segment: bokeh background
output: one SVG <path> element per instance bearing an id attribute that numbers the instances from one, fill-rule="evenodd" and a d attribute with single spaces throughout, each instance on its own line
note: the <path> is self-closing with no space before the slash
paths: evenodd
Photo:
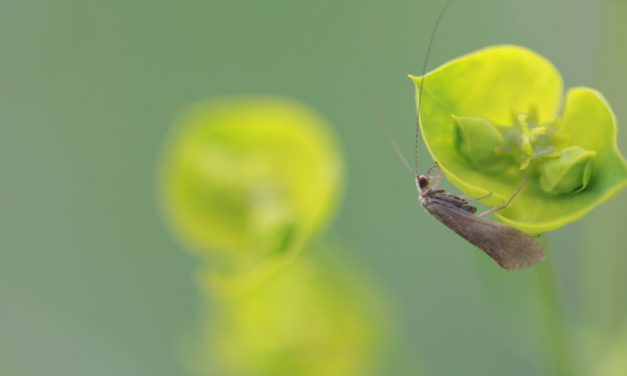
<path id="1" fill-rule="evenodd" d="M 392 330 L 387 359 L 380 374 L 471 375 L 543 375 L 551 372 L 537 275 L 532 270 L 508 274 L 496 268 L 491 261 L 422 212 L 416 200 L 415 189 L 375 120 L 382 118 L 407 154 L 412 155 L 415 120 L 414 89 L 405 74 L 420 73 L 428 38 L 443 1 L 179 1 L 24 1 L 0 0 L 0 375 L 188 375 L 186 349 L 214 304 L 203 295 L 196 280 L 198 259 L 170 232 L 159 206 L 157 183 L 160 156 L 174 122 L 186 106 L 202 99 L 234 95 L 267 94 L 297 99 L 313 107 L 327 119 L 338 136 L 346 163 L 345 190 L 336 217 L 322 238 L 342 245 L 342 253 L 383 292 Z M 514 43 L 526 46 L 549 58 L 564 75 L 566 86 L 586 85 L 603 91 L 618 116 L 620 149 L 627 151 L 627 4 L 618 0 L 575 0 L 541 1 L 455 1 L 442 23 L 430 59 L 431 68 L 469 51 L 493 44 Z M 620 375 L 627 371 L 627 264 L 625 220 L 627 197 L 624 193 L 581 220 L 551 234 L 549 241 L 559 299 L 581 374 Z M 424 167 L 431 161 L 422 147 L 420 154 Z"/>

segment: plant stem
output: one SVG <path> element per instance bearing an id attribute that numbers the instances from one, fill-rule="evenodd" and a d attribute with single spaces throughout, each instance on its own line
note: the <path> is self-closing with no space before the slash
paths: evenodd
<path id="1" fill-rule="evenodd" d="M 576 365 L 572 341 L 569 333 L 567 320 L 564 314 L 559 300 L 552 266 L 549 258 L 543 264 L 536 266 L 537 280 L 537 288 L 540 307 L 540 325 L 547 358 L 547 362 L 550 365 L 551 375 L 562 376 L 572 376 L 578 374 L 578 368 Z M 542 242 L 546 249 L 547 242 L 543 236 Z"/>

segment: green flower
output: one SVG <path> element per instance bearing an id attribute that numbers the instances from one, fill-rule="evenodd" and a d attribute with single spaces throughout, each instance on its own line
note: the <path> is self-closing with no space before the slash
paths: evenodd
<path id="1" fill-rule="evenodd" d="M 368 376 L 376 374 L 384 355 L 390 329 L 386 324 L 388 318 L 383 298 L 369 280 L 355 270 L 354 264 L 336 260 L 336 250 L 332 251 L 334 259 L 323 257 L 317 251 L 300 257 L 249 292 L 236 298 L 212 302 L 213 313 L 203 332 L 204 340 L 191 362 L 200 374 L 278 376 Z"/>
<path id="2" fill-rule="evenodd" d="M 212 258 L 210 263 L 217 285 L 235 290 L 244 289 L 292 258 L 327 222 L 335 205 L 341 183 L 342 162 L 336 141 L 323 119 L 311 109 L 293 101 L 274 98 L 238 98 L 212 101 L 196 105 L 186 112 L 168 141 L 161 166 L 160 192 L 166 215 L 176 234 L 191 248 L 201 255 Z"/>
<path id="3" fill-rule="evenodd" d="M 568 90 L 564 107 L 560 113 L 563 88 L 562 78 L 554 66 L 544 58 L 529 50 L 518 46 L 497 46 L 484 49 L 453 60 L 422 77 L 411 77 L 419 91 L 421 82 L 425 81 L 420 116 L 421 129 L 427 148 L 451 183 L 470 196 L 482 196 L 492 191 L 492 196 L 484 201 L 491 206 L 498 206 L 512 194 L 525 175 L 530 175 L 524 188 L 508 208 L 497 213 L 497 218 L 511 226 L 527 232 L 542 232 L 554 230 L 580 218 L 627 186 L 627 164 L 617 148 L 617 130 L 615 117 L 604 97 L 598 91 L 581 87 Z"/>

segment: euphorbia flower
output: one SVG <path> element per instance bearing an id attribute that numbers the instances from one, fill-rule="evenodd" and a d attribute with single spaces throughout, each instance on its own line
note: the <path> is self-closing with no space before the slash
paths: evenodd
<path id="1" fill-rule="evenodd" d="M 530 177 L 524 188 L 508 208 L 497 213 L 498 219 L 525 232 L 541 232 L 553 230 L 580 218 L 627 186 L 627 163 L 616 146 L 617 130 L 614 114 L 602 94 L 592 89 L 581 87 L 569 89 L 562 109 L 563 82 L 560 73 L 549 61 L 530 50 L 517 46 L 506 45 L 487 48 L 453 60 L 422 77 L 411 77 L 419 90 L 420 83 L 424 82 L 420 119 L 421 129 L 427 148 L 451 183 L 473 198 L 493 192 L 485 202 L 491 206 L 498 206 L 512 194 L 526 173 Z"/>
<path id="2" fill-rule="evenodd" d="M 216 292 L 230 294 L 250 287 L 293 258 L 328 221 L 333 210 L 341 187 L 342 162 L 335 138 L 323 119 L 309 107 L 290 100 L 268 97 L 245 97 L 213 100 L 195 105 L 188 110 L 168 141 L 161 166 L 161 196 L 167 217 L 176 233 L 190 248 L 211 259 L 208 269 L 215 281 Z"/>

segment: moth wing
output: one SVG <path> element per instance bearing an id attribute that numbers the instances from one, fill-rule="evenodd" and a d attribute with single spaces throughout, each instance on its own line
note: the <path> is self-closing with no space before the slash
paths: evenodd
<path id="1" fill-rule="evenodd" d="M 501 267 L 508 270 L 527 268 L 540 262 L 545 259 L 545 251 L 533 238 L 526 234 L 497 222 L 488 220 L 469 213 L 449 204 L 440 202 L 435 199 L 429 199 L 423 207 L 438 220 L 462 237 L 486 253 Z"/>

